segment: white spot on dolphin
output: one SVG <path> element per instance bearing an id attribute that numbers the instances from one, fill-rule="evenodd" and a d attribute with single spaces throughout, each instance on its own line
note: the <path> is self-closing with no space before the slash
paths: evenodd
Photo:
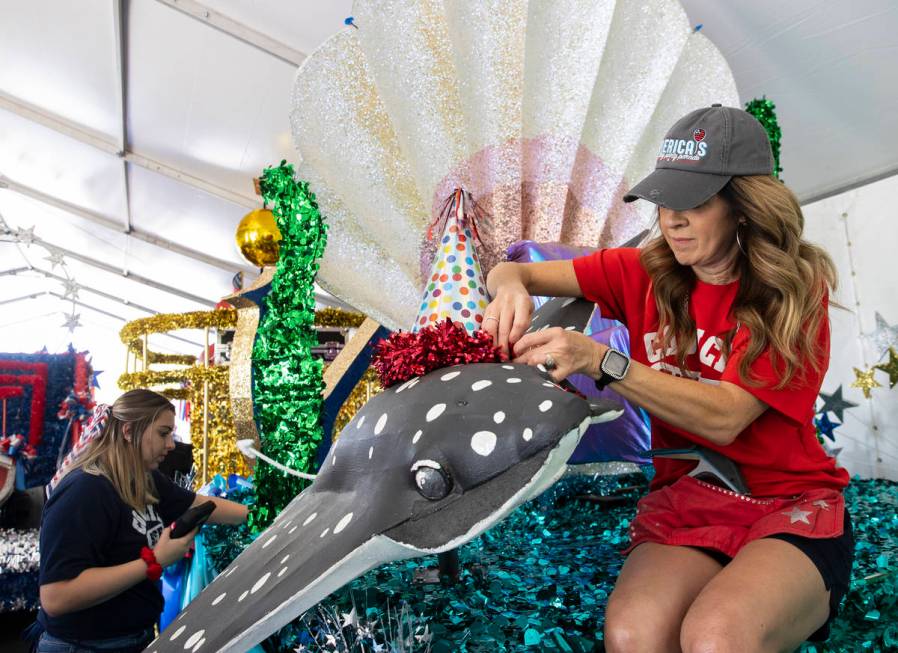
<path id="1" fill-rule="evenodd" d="M 420 379 L 419 377 L 415 377 L 407 381 L 400 386 L 396 391 L 397 394 L 405 390 L 413 387 L 417 384 Z"/>
<path id="2" fill-rule="evenodd" d="M 284 556 L 284 557 L 280 562 L 280 564 L 284 564 L 290 557 L 290 554 L 288 554 Z"/>
<path id="3" fill-rule="evenodd" d="M 412 441 L 413 444 L 417 443 L 423 433 L 423 431 L 422 430 L 418 430 L 414 435 Z"/>
<path id="4" fill-rule="evenodd" d="M 372 445 L 370 448 L 369 446 L 368 456 L 369 460 L 371 459 L 373 455 L 373 451 L 374 447 Z"/>
<path id="5" fill-rule="evenodd" d="M 569 331 L 573 331 L 577 329 L 577 327 L 572 325 L 573 326 L 568 326 L 564 328 L 564 330 Z"/>
<path id="6" fill-rule="evenodd" d="M 513 370 L 515 369 L 514 366 L 510 365 L 502 365 L 502 369 Z"/>
<path id="7" fill-rule="evenodd" d="M 533 433 L 532 429 L 528 428 L 525 428 L 523 432 L 522 436 L 525 441 L 529 441 L 533 438 Z"/>
<path id="8" fill-rule="evenodd" d="M 185 650 L 190 648 L 199 641 L 202 637 L 205 631 L 201 630 L 195 633 L 188 638 L 185 642 L 184 647 Z"/>
<path id="9" fill-rule="evenodd" d="M 547 370 L 543 364 L 538 364 L 537 366 L 538 370 L 546 374 Z"/>
<path id="10" fill-rule="evenodd" d="M 506 416 L 504 412 L 503 411 L 499 411 L 494 414 L 493 419 L 496 424 L 500 424 L 504 421 Z"/>
<path id="11" fill-rule="evenodd" d="M 271 572 L 267 572 L 253 585 L 251 589 L 251 593 L 256 593 L 268 580 L 270 578 Z"/>
<path id="12" fill-rule="evenodd" d="M 281 577 L 287 571 L 287 567 L 283 567 L 280 571 L 279 570 L 278 577 Z"/>
<path id="13" fill-rule="evenodd" d="M 453 379 L 460 375 L 460 371 L 454 371 L 445 374 L 440 377 L 441 381 L 448 381 Z"/>
<path id="14" fill-rule="evenodd" d="M 317 512 L 313 512 L 310 516 L 306 518 L 302 525 L 306 526 L 314 520 L 317 516 Z M 290 532 L 293 533 L 292 529 Z"/>
<path id="15" fill-rule="evenodd" d="M 185 631 L 187 626 L 183 625 L 177 629 L 170 637 L 170 641 L 174 641 L 176 639 Z"/>
<path id="16" fill-rule="evenodd" d="M 481 380 L 472 384 L 471 389 L 474 391 L 478 391 L 483 389 L 492 385 L 492 381 L 488 380 Z"/>
<path id="17" fill-rule="evenodd" d="M 262 547 L 263 549 L 270 545 L 276 538 L 278 534 L 274 534 L 264 543 Z"/>
<path id="18" fill-rule="evenodd" d="M 225 575 L 225 578 L 229 576 L 240 566 L 235 564 Z"/>
<path id="19" fill-rule="evenodd" d="M 495 433 L 488 431 L 479 431 L 472 436 L 471 443 L 472 449 L 481 456 L 487 456 L 491 454 L 495 447 L 497 439 Z"/>
<path id="20" fill-rule="evenodd" d="M 562 303 L 561 307 L 563 308 L 571 304 L 576 301 L 576 298 L 568 298 Z"/>
<path id="21" fill-rule="evenodd" d="M 196 653 L 202 646 L 205 642 L 205 638 L 202 638 L 193 648 L 191 653 Z"/>
<path id="22" fill-rule="evenodd" d="M 361 428 L 365 420 L 366 415 L 362 415 L 357 423 L 357 424 L 356 428 L 359 429 Z"/>
<path id="23" fill-rule="evenodd" d="M 378 420 L 375 426 L 374 431 L 374 435 L 379 435 L 383 430 L 388 420 L 388 416 L 385 412 Z"/>
<path id="24" fill-rule="evenodd" d="M 353 512 L 350 512 L 341 519 L 337 524 L 334 529 L 334 534 L 340 533 L 347 526 L 351 520 L 353 516 Z"/>
<path id="25" fill-rule="evenodd" d="M 538 407 L 541 413 L 542 412 L 546 412 L 552 407 L 553 403 L 551 400 L 544 400 L 544 401 L 540 403 Z"/>
<path id="26" fill-rule="evenodd" d="M 506 380 L 507 383 L 512 384 L 521 383 L 521 379 L 516 377 L 511 377 L 507 379 Z"/>
<path id="27" fill-rule="evenodd" d="M 212 601 L 212 605 L 214 606 L 221 602 L 226 596 L 226 593 L 223 593 L 218 596 Z"/>
<path id="28" fill-rule="evenodd" d="M 542 385 L 545 387 L 552 387 L 552 388 L 556 387 L 555 384 L 548 382 L 544 382 Z"/>
<path id="29" fill-rule="evenodd" d="M 325 538 L 328 533 L 330 529 L 330 527 L 328 527 L 321 533 L 320 538 Z"/>
<path id="30" fill-rule="evenodd" d="M 335 453 L 332 457 L 332 466 L 336 464 L 336 456 Z"/>
<path id="31" fill-rule="evenodd" d="M 292 534 L 297 528 L 298 527 L 294 526 L 288 532 L 288 534 Z"/>
<path id="32" fill-rule="evenodd" d="M 238 602 L 242 602 L 243 599 L 248 595 L 249 591 L 250 590 L 244 590 L 238 598 Z"/>
<path id="33" fill-rule="evenodd" d="M 436 419 L 445 411 L 446 405 L 445 403 L 438 403 L 431 407 L 428 411 L 426 415 L 426 421 L 430 422 Z"/>

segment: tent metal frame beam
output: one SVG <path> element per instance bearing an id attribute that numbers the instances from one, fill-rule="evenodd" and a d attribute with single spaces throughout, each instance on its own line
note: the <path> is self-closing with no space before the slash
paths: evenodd
<path id="1" fill-rule="evenodd" d="M 17 182 L 0 174 L 0 189 L 4 188 L 79 217 L 116 232 L 125 234 L 136 239 L 231 273 L 242 271 L 254 271 L 254 268 L 223 260 L 181 245 L 173 241 L 153 235 L 132 227 L 128 230 L 123 224 L 91 210 L 78 206 L 62 199 Z"/>
<path id="2" fill-rule="evenodd" d="M 61 253 L 65 256 L 85 264 L 134 282 L 139 283 L 170 294 L 192 301 L 201 305 L 214 308 L 215 302 L 153 280 L 118 268 L 108 263 L 91 258 L 82 254 L 54 244 L 35 236 L 33 243 Z"/>
<path id="3" fill-rule="evenodd" d="M 14 298 L 0 301 L 0 305 L 9 304 L 36 298 L 47 296 L 51 296 L 98 313 L 123 322 L 128 322 L 128 319 L 88 304 L 79 300 L 75 300 L 53 291 L 45 290 Z M 154 334 L 183 342 L 201 349 L 203 346 L 201 343 L 192 341 L 185 338 L 167 333 Z M 56 313 L 55 310 L 51 315 Z"/>
<path id="4" fill-rule="evenodd" d="M 0 91 L 0 108 L 60 133 L 103 152 L 121 158 L 127 162 L 168 177 L 234 204 L 247 208 L 259 208 L 260 202 L 258 198 L 243 195 L 196 176 L 133 151 L 120 149 L 119 145 L 106 135 L 37 107 Z"/>
<path id="5" fill-rule="evenodd" d="M 306 54 L 251 28 L 246 25 L 213 10 L 194 0 L 158 0 L 161 4 L 165 5 L 258 49 L 287 63 L 298 67 L 306 60 Z"/>
<path id="6" fill-rule="evenodd" d="M 118 75 L 117 94 L 116 98 L 120 116 L 120 129 L 118 135 L 118 148 L 120 152 L 128 152 L 128 113 L 127 109 L 128 75 L 127 69 L 128 59 L 128 25 L 126 0 L 113 0 L 113 17 L 116 67 Z M 122 159 L 121 165 L 122 173 L 124 211 L 126 224 L 126 234 L 132 230 L 132 222 L 130 188 L 130 175 L 127 161 Z"/>

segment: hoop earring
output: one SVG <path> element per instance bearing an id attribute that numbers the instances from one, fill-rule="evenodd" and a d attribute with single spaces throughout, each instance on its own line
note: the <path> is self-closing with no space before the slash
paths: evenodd
<path id="1" fill-rule="evenodd" d="M 739 227 L 737 226 L 736 236 L 736 240 L 737 246 L 742 253 L 743 255 L 747 256 L 747 253 L 741 241 Z"/>

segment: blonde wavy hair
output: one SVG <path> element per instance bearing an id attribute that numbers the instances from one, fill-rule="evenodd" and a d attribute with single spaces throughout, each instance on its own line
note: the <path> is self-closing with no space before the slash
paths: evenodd
<path id="1" fill-rule="evenodd" d="M 83 468 L 85 472 L 102 475 L 108 478 L 124 502 L 139 512 L 143 512 L 148 504 L 158 503 L 159 499 L 151 474 L 146 470 L 141 454 L 141 442 L 144 434 L 162 412 L 168 410 L 174 413 L 174 407 L 168 399 L 158 393 L 144 389 L 135 389 L 122 394 L 114 403 L 104 429 L 76 461 L 68 473 L 77 468 Z M 125 424 L 130 424 L 130 442 L 123 437 Z"/>
<path id="2" fill-rule="evenodd" d="M 781 375 L 777 388 L 782 388 L 795 377 L 803 379 L 807 361 L 819 373 L 828 353 L 820 350 L 817 337 L 827 315 L 825 300 L 838 283 L 835 267 L 824 250 L 801 239 L 804 219 L 796 197 L 786 186 L 771 176 L 736 176 L 718 193 L 729 207 L 729 217 L 736 221 L 741 250 L 736 263 L 740 284 L 732 309 L 734 319 L 749 328 L 751 338 L 738 367 L 739 379 L 753 386 L 758 382 L 749 375 L 750 366 L 769 346 L 772 365 Z M 685 368 L 685 357 L 695 345 L 696 327 L 688 312 L 688 298 L 696 280 L 691 267 L 680 265 L 662 235 L 648 243 L 641 252 L 640 260 L 651 279 L 659 316 L 658 331 L 663 352 L 674 342 L 679 367 Z M 726 334 L 724 354 L 729 356 L 733 330 Z"/>

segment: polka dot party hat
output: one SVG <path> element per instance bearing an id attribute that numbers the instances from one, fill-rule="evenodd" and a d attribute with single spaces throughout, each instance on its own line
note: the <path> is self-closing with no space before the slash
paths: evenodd
<path id="1" fill-rule="evenodd" d="M 489 301 L 482 269 L 473 242 L 478 239 L 475 218 L 477 208 L 470 193 L 457 188 L 446 202 L 443 209 L 428 231 L 428 238 L 432 238 L 435 229 L 442 223 L 443 229 L 430 275 L 427 280 L 418 315 L 411 331 L 416 332 L 425 327 L 448 318 L 462 325 L 472 334 L 479 329 L 483 321 L 484 311 Z"/>

